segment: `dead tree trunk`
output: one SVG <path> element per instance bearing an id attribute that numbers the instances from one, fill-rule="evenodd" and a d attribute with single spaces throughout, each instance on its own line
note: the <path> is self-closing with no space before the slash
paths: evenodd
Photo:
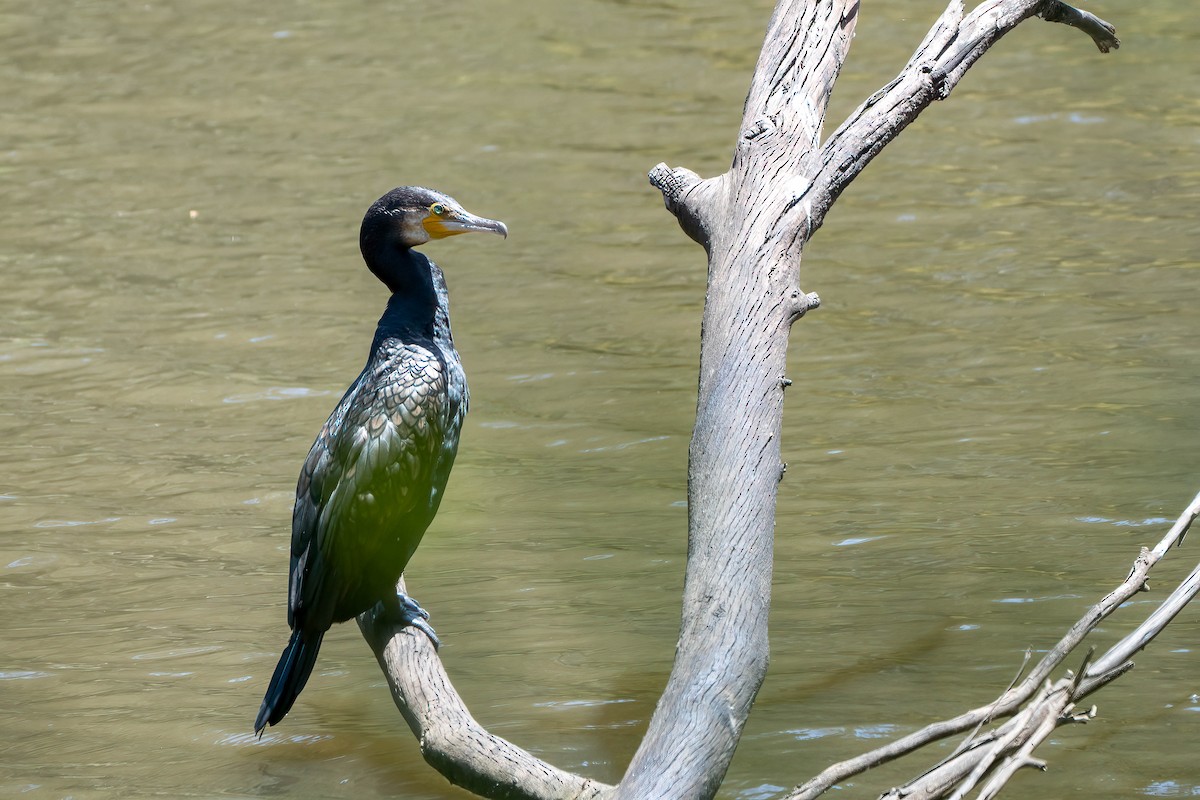
<path id="1" fill-rule="evenodd" d="M 720 786 L 767 668 L 772 555 L 777 484 L 784 474 L 780 445 L 787 343 L 791 325 L 820 301 L 799 287 L 801 253 L 837 197 L 870 160 L 930 103 L 947 97 L 967 70 L 1008 31 L 1034 15 L 1087 31 L 1103 53 L 1119 44 L 1107 23 L 1055 0 L 987 0 L 966 17 L 960 0 L 952 2 L 898 76 L 861 105 L 824 144 L 819 137 L 832 88 L 850 45 L 859 8 L 856 0 L 780 0 L 773 14 L 746 103 L 730 171 L 707 181 L 687 170 L 659 165 L 649 175 L 685 232 L 708 251 L 708 288 L 703 319 L 698 408 L 689 461 L 689 544 L 681 630 L 672 673 L 645 736 L 621 782 L 613 788 L 553 768 L 480 727 L 461 704 L 427 639 L 364 614 L 359 623 L 389 679 L 397 704 L 419 739 L 426 759 L 451 780 L 484 796 L 510 798 L 710 798 Z M 817 795 L 832 783 L 810 787 Z"/>
<path id="2" fill-rule="evenodd" d="M 659 167 L 650 175 L 689 235 L 705 247 L 709 256 L 708 289 L 703 318 L 697 417 L 689 454 L 689 542 L 681 632 L 672 673 L 645 737 L 615 795 L 620 798 L 712 797 L 721 783 L 766 670 L 776 496 L 784 470 L 780 449 L 787 343 L 790 325 L 819 300 L 800 291 L 798 270 L 801 248 L 812 228 L 794 194 L 819 153 L 818 138 L 834 80 L 850 45 L 858 3 L 784 0 L 775 9 L 747 102 L 730 172 L 705 182 L 692 173 Z"/>

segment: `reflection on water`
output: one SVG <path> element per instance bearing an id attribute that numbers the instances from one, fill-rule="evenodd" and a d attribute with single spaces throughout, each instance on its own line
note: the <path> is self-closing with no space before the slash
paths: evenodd
<path id="1" fill-rule="evenodd" d="M 711 173 L 724 169 L 769 4 L 484 4 L 461 16 L 418 5 L 156 4 L 84 2 L 5 11 L 5 113 L 0 445 L 0 577 L 8 597 L 0 637 L 4 760 L 0 796 L 55 797 L 461 797 L 423 763 L 354 627 L 331 632 L 310 687 L 285 724 L 256 740 L 249 728 L 280 643 L 292 491 L 298 466 L 332 402 L 361 366 L 384 295 L 357 258 L 356 227 L 366 204 L 396 183 L 432 184 L 512 224 L 502 250 L 439 243 L 429 250 L 450 281 L 457 341 L 471 379 L 473 406 L 446 504 L 410 568 L 410 587 L 432 613 L 454 681 L 483 723 L 560 765 L 613 781 L 630 755 L 671 666 L 685 547 L 685 481 L 705 265 L 643 178 L 659 159 Z M 1011 680 L 1027 647 L 1040 651 L 1113 584 L 1196 490 L 1195 206 L 1197 105 L 1180 89 L 1197 83 L 1182 0 L 1138 8 L 1136 31 L 1118 7 L 1094 9 L 1129 32 L 1121 52 L 1101 58 L 1074 31 L 1032 23 L 1017 31 L 850 188 L 808 252 L 801 281 L 824 299 L 794 335 L 778 539 L 771 669 L 723 796 L 767 798 L 836 760 L 991 698 Z M 1019 782 L 1028 796 L 1186 796 L 1200 791 L 1175 743 L 1196 739 L 1195 622 L 1185 613 L 1117 689 L 1097 697 L 1102 717 L 1084 730 L 1062 729 L 1045 752 L 1055 770 Z M 830 115 L 835 120 L 895 72 L 941 6 L 908 0 L 868 11 Z M 1103 642 L 1124 633 L 1187 565 L 1166 563 L 1151 595 L 1105 626 Z M 861 778 L 862 792 L 896 783 L 917 764 Z"/>

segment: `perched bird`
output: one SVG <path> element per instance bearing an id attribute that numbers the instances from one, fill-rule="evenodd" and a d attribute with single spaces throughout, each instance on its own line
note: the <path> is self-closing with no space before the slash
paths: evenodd
<path id="1" fill-rule="evenodd" d="M 376 201 L 365 214 L 360 231 L 360 249 L 367 266 L 392 292 L 379 321 L 365 368 L 339 401 L 311 448 L 299 476 L 293 516 L 287 618 L 293 633 L 279 660 L 254 723 L 256 733 L 279 722 L 288 712 L 311 674 L 324 635 L 334 622 L 343 622 L 381 603 L 396 620 L 422 628 L 437 643 L 422 607 L 396 590 L 397 582 L 438 509 L 456 453 L 468 402 L 467 382 L 451 336 L 447 290 L 442 271 L 414 247 L 431 240 L 473 231 L 508 235 L 504 223 L 472 215 L 448 195 L 422 187 L 397 187 Z"/>

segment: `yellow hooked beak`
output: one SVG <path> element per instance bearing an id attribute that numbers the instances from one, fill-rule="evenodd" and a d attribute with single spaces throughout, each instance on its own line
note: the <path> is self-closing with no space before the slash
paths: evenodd
<path id="1" fill-rule="evenodd" d="M 448 204 L 439 202 L 430 206 L 429 212 L 422 221 L 422 225 L 432 240 L 471 232 L 488 232 L 497 234 L 507 238 L 507 226 L 502 222 L 477 216 Z"/>

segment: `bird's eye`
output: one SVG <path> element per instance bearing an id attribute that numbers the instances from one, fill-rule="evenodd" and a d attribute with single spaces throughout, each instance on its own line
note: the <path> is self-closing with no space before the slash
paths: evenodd
<path id="1" fill-rule="evenodd" d="M 430 210 L 434 215 L 439 216 L 444 216 L 447 212 L 447 207 L 442 203 L 438 202 L 431 205 Z"/>

